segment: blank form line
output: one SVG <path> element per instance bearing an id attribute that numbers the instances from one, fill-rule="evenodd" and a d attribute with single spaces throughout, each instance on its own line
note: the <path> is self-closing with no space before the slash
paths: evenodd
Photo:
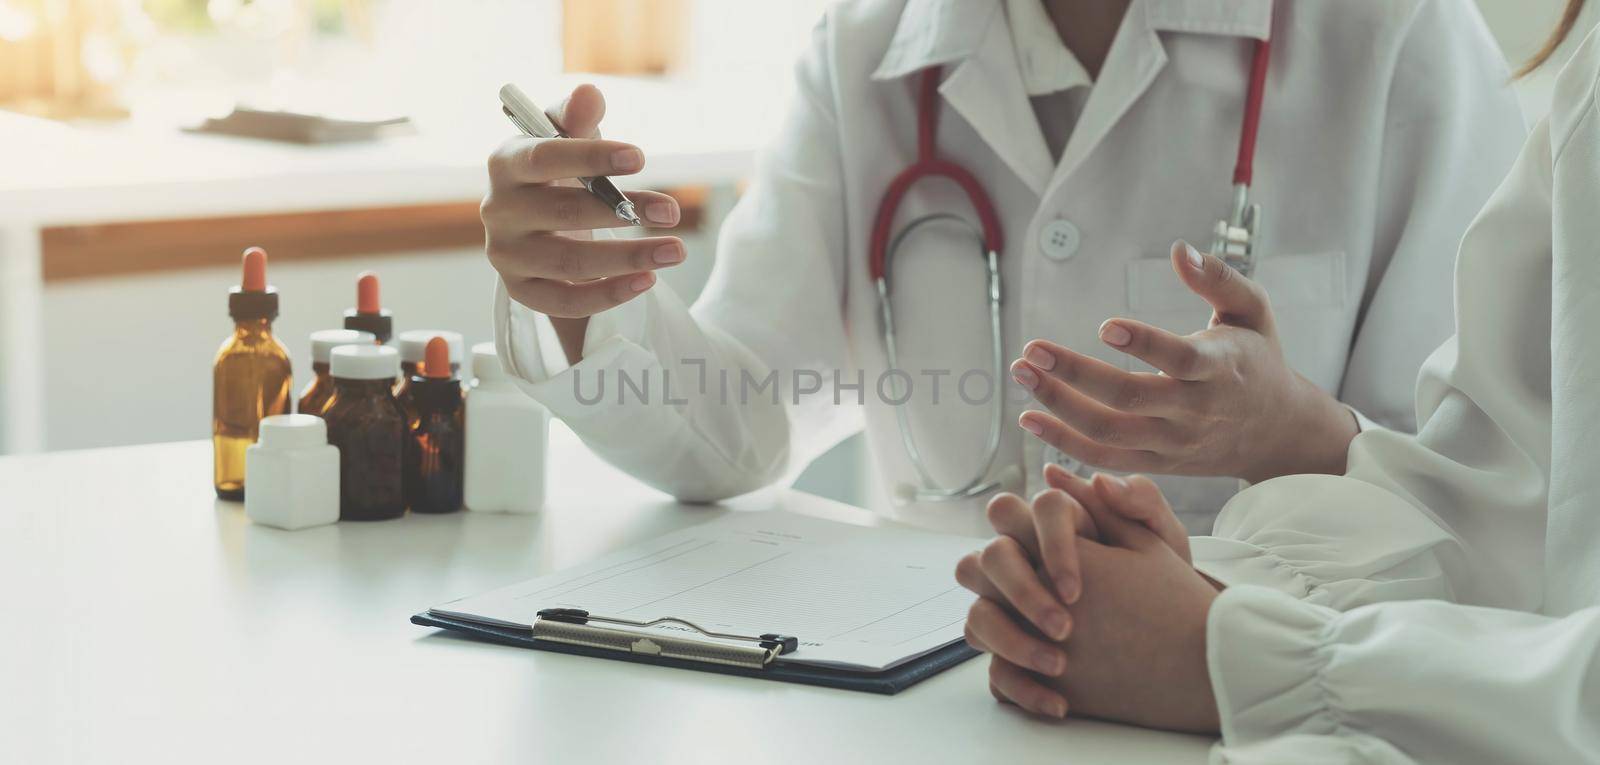
<path id="1" fill-rule="evenodd" d="M 921 633 L 892 644 L 897 646 L 942 630 L 961 623 L 965 621 L 966 617 L 963 617 Z"/>
<path id="2" fill-rule="evenodd" d="M 517 595 L 516 599 L 520 600 L 563 587 L 598 573 L 617 568 L 658 556 L 681 545 L 690 544 L 692 540 L 686 541 L 643 556 L 596 570 L 575 578 L 551 585 L 541 589 Z M 618 572 L 609 576 L 588 582 L 560 594 L 565 595 L 580 589 L 591 586 L 610 579 L 657 565 L 669 560 L 697 551 L 705 547 L 716 543 L 715 540 L 704 540 L 701 544 L 686 550 L 639 567 Z"/>
<path id="3" fill-rule="evenodd" d="M 947 594 L 957 588 L 950 588 L 923 600 L 912 604 L 904 608 L 845 631 L 831 636 L 827 639 L 835 639 L 894 617 L 923 605 Z"/>
<path id="4" fill-rule="evenodd" d="M 697 585 L 627 609 L 624 613 L 635 611 L 658 602 L 680 596 L 717 582 L 737 575 L 787 556 L 790 553 L 786 551 L 775 556 L 751 564 L 745 567 L 701 583 Z"/>

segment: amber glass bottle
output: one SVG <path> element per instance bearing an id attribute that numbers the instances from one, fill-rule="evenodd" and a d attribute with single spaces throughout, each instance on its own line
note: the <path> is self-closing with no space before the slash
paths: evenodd
<path id="1" fill-rule="evenodd" d="M 340 520 L 384 520 L 403 516 L 405 509 L 402 474 L 407 428 L 406 415 L 392 394 L 394 378 L 399 372 L 398 352 L 390 346 L 352 345 L 333 348 L 331 356 L 331 369 L 335 392 L 321 413 L 327 424 L 328 440 L 340 451 Z"/>
<path id="2" fill-rule="evenodd" d="M 407 504 L 414 513 L 447 513 L 459 510 L 463 503 L 464 454 L 465 447 L 464 402 L 460 381 L 452 371 L 451 350 L 444 336 L 427 341 L 424 359 L 417 374 L 410 377 L 405 397 L 400 401 L 408 417 L 408 437 L 405 454 L 404 485 Z"/>
<path id="3" fill-rule="evenodd" d="M 362 331 L 331 329 L 312 332 L 310 336 L 313 377 L 302 390 L 297 406 L 298 413 L 320 416 L 324 407 L 333 395 L 334 383 L 331 373 L 331 352 L 333 348 L 345 345 L 375 344 L 375 336 L 371 333 Z"/>
<path id="4" fill-rule="evenodd" d="M 291 402 L 291 360 L 285 347 L 272 333 L 272 322 L 278 315 L 278 293 L 266 283 L 266 252 L 258 247 L 245 251 L 242 283 L 229 292 L 229 312 L 235 323 L 233 334 L 223 342 L 216 355 L 213 368 L 213 406 L 214 484 L 217 495 L 222 499 L 243 500 L 245 488 L 245 450 L 256 441 L 259 421 L 266 416 L 289 413 Z"/>

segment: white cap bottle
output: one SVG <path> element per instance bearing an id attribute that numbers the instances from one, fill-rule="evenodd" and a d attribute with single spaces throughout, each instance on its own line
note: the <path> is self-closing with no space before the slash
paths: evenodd
<path id="1" fill-rule="evenodd" d="M 466 442 L 464 503 L 469 510 L 483 512 L 533 513 L 541 510 L 544 500 L 549 413 L 543 407 L 520 391 L 505 372 L 492 343 L 480 343 L 472 347 L 472 370 L 477 379 L 467 393 L 465 416 Z"/>
<path id="2" fill-rule="evenodd" d="M 303 413 L 264 417 L 259 424 L 259 441 L 246 449 L 246 483 L 249 487 L 245 500 L 246 515 L 255 523 L 292 530 L 333 523 L 339 520 L 339 450 L 328 443 L 326 425 L 322 418 Z"/>

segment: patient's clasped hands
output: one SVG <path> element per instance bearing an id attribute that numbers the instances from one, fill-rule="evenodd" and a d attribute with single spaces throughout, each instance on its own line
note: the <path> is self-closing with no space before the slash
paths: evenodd
<path id="1" fill-rule="evenodd" d="M 965 637 L 975 647 L 991 654 L 990 689 L 996 698 L 1038 714 L 1061 717 L 1072 714 L 1182 731 L 1216 732 L 1219 720 L 1206 662 L 1206 618 L 1218 589 L 1191 565 L 1187 535 L 1154 483 L 1140 476 L 1122 478 L 1101 474 L 1088 482 L 1052 464 L 1044 475 L 1052 488 L 1036 496 L 1031 504 L 1016 495 L 1001 494 L 989 503 L 988 518 L 1000 536 L 980 552 L 962 558 L 955 573 L 959 583 L 979 596 L 969 612 Z"/>

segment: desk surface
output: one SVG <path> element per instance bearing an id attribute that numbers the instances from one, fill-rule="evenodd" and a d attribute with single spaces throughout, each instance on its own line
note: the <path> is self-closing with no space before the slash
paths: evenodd
<path id="1" fill-rule="evenodd" d="M 551 493 L 543 515 L 513 516 L 466 513 L 285 532 L 249 524 L 239 505 L 215 501 L 209 485 L 210 447 L 196 442 L 0 458 L 0 567 L 9 624 L 0 635 L 0 739 L 17 762 L 550 762 L 788 762 L 1196 763 L 1205 761 L 1208 740 L 1087 721 L 1047 723 L 994 703 L 986 691 L 985 662 L 974 659 L 893 698 L 543 653 L 472 642 L 410 625 L 408 615 L 431 605 L 566 566 L 723 513 L 772 507 L 871 523 L 864 512 L 795 492 L 767 492 L 715 508 L 682 506 L 598 462 L 562 425 L 552 426 Z"/>

